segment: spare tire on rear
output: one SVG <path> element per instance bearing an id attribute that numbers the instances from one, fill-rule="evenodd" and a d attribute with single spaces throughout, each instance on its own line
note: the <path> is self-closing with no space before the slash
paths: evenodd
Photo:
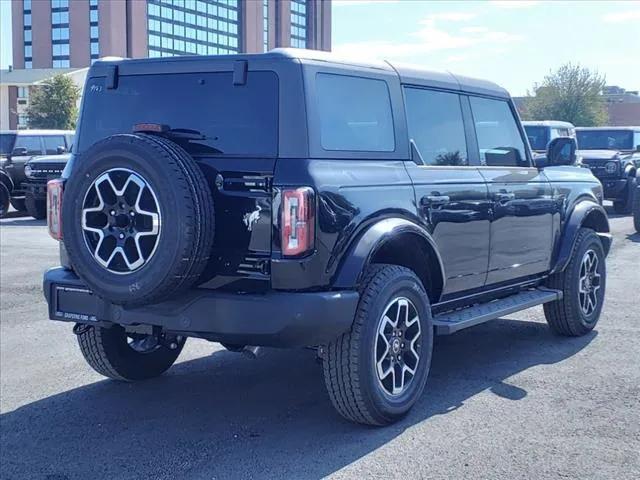
<path id="1" fill-rule="evenodd" d="M 99 141 L 79 156 L 71 176 L 65 186 L 62 212 L 63 240 L 74 270 L 96 294 L 116 304 L 135 306 L 158 302 L 192 287 L 203 272 L 208 262 L 214 237 L 214 212 L 212 195 L 204 174 L 191 156 L 177 144 L 164 138 L 143 134 L 119 134 Z"/>

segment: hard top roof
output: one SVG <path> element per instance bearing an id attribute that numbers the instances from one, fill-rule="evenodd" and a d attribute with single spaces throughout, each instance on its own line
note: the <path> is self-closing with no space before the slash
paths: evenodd
<path id="1" fill-rule="evenodd" d="M 635 131 L 640 131 L 640 126 L 603 126 L 599 127 L 576 127 L 576 131 L 608 131 L 615 130 L 626 131 L 630 130 Z"/>
<path id="2" fill-rule="evenodd" d="M 0 134 L 7 134 L 30 135 L 74 135 L 76 131 L 70 130 L 63 130 L 41 129 L 35 129 L 31 130 L 27 129 L 22 129 L 20 130 L 1 130 Z"/>
<path id="3" fill-rule="evenodd" d="M 223 55 L 211 56 L 181 56 L 145 59 L 126 59 L 106 58 L 98 60 L 92 68 L 99 68 L 114 62 L 123 65 L 131 65 L 141 66 L 146 64 L 150 67 L 161 64 L 165 67 L 170 64 L 183 64 L 192 62 L 194 67 L 213 60 L 229 62 L 239 60 L 292 61 L 304 64 L 316 64 L 320 62 L 330 63 L 334 67 L 344 66 L 345 69 L 359 68 L 379 70 L 397 74 L 402 83 L 413 84 L 500 97 L 509 98 L 508 92 L 498 85 L 490 81 L 468 77 L 447 72 L 430 71 L 421 67 L 380 60 L 364 60 L 351 58 L 324 51 L 289 48 L 277 48 L 266 53 L 256 54 Z"/>
<path id="4" fill-rule="evenodd" d="M 544 120 L 542 121 L 524 121 L 521 123 L 525 126 L 537 126 L 554 127 L 571 128 L 575 128 L 573 124 L 569 122 L 550 120 Z"/>

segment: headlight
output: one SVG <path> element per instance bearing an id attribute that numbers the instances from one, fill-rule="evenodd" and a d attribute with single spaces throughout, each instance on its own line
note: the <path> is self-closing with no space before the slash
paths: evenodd
<path id="1" fill-rule="evenodd" d="M 607 162 L 605 165 L 605 171 L 610 174 L 616 173 L 618 169 L 618 164 L 615 162 Z"/>
<path id="2" fill-rule="evenodd" d="M 24 168 L 24 172 L 27 178 L 32 178 L 32 168 L 27 164 Z"/>

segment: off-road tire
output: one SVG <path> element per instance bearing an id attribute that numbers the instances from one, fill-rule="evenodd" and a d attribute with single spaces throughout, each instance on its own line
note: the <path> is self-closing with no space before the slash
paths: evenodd
<path id="1" fill-rule="evenodd" d="M 637 233 L 640 233 L 640 186 L 636 187 L 636 192 L 634 198 L 633 210 L 633 214 L 634 226 Z"/>
<path id="2" fill-rule="evenodd" d="M 593 230 L 586 228 L 581 228 L 578 233 L 570 261 L 565 269 L 552 275 L 546 284 L 550 288 L 563 291 L 563 299 L 544 304 L 544 313 L 549 326 L 554 333 L 564 336 L 581 336 L 590 332 L 597 324 L 604 302 L 606 287 L 606 275 L 605 254 L 600 239 Z M 598 303 L 593 313 L 587 316 L 582 310 L 579 303 L 579 282 L 581 263 L 585 254 L 589 249 L 593 250 L 598 258 L 598 270 L 601 276 Z"/>
<path id="3" fill-rule="evenodd" d="M 420 397 L 424 389 L 430 366 L 433 341 L 433 328 L 429 300 L 421 282 L 413 271 L 401 266 L 378 264 L 372 266 L 367 270 L 359 290 L 360 298 L 354 321 L 350 330 L 326 346 L 323 353 L 323 367 L 325 382 L 329 396 L 336 410 L 346 419 L 358 423 L 377 426 L 390 424 L 405 415 Z M 409 298 L 419 312 L 422 338 L 421 355 L 414 379 L 400 398 L 394 400 L 384 393 L 378 382 L 373 351 L 377 333 L 378 322 L 388 302 L 399 295 Z"/>
<path id="4" fill-rule="evenodd" d="M 7 187 L 2 183 L 0 183 L 0 219 L 7 215 L 9 209 L 10 203 L 10 193 Z"/>
<path id="5" fill-rule="evenodd" d="M 625 190 L 625 195 L 624 199 L 619 200 L 615 200 L 613 203 L 614 212 L 621 215 L 627 215 L 632 213 L 633 206 L 635 202 L 636 193 L 637 187 L 637 182 L 636 178 L 632 178 L 627 180 L 627 187 Z"/>
<path id="6" fill-rule="evenodd" d="M 66 248 L 71 262 L 76 272 L 94 292 L 113 303 L 129 306 L 139 306 L 158 302 L 182 293 L 197 283 L 209 262 L 214 236 L 214 208 L 212 194 L 205 176 L 193 158 L 177 144 L 167 139 L 145 134 L 122 134 L 109 137 L 95 144 L 82 154 L 82 159 L 75 168 L 65 190 L 62 221 Z M 98 176 L 111 168 L 126 168 L 142 176 L 153 187 L 163 217 L 161 230 L 155 252 L 146 264 L 137 270 L 123 275 L 110 272 L 97 262 L 85 244 L 81 224 L 82 203 L 86 192 Z"/>
<path id="7" fill-rule="evenodd" d="M 184 340 L 179 343 L 177 348 L 173 350 L 163 345 L 148 353 L 141 353 L 131 348 L 127 343 L 127 336 L 125 331 L 122 327 L 114 325 L 110 328 L 91 326 L 77 335 L 79 346 L 86 361 L 95 371 L 104 376 L 115 380 L 126 381 L 133 381 L 149 379 L 161 375 L 171 367 L 178 357 L 184 345 Z"/>
<path id="8" fill-rule="evenodd" d="M 10 201 L 11 206 L 16 210 L 20 212 L 25 212 L 26 210 L 26 205 L 25 198 L 11 198 Z"/>
<path id="9" fill-rule="evenodd" d="M 32 195 L 27 195 L 25 198 L 25 202 L 26 210 L 30 216 L 36 219 L 41 220 L 46 218 L 47 214 L 46 200 L 41 200 L 37 199 Z"/>

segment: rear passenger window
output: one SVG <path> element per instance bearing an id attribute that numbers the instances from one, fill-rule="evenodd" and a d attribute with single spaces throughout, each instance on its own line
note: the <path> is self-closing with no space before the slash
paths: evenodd
<path id="1" fill-rule="evenodd" d="M 468 165 L 468 158 L 462 114 L 459 95 L 451 93 L 433 91 L 406 87 L 405 92 L 406 110 L 409 136 L 416 144 L 426 165 Z"/>
<path id="2" fill-rule="evenodd" d="M 320 123 L 321 145 L 326 150 L 363 151 L 378 151 L 389 152 L 395 150 L 395 140 L 390 98 L 386 82 L 375 79 L 319 73 L 316 78 L 317 101 Z"/>
<path id="3" fill-rule="evenodd" d="M 488 166 L 529 166 L 525 151 L 525 146 L 521 136 L 514 116 L 507 101 L 470 97 L 470 101 L 475 124 L 481 163 Z"/>
<path id="4" fill-rule="evenodd" d="M 49 155 L 54 155 L 58 153 L 57 151 L 58 147 L 65 148 L 65 139 L 62 135 L 60 136 L 43 136 L 45 151 L 45 153 Z"/>
<path id="5" fill-rule="evenodd" d="M 14 148 L 26 148 L 27 152 L 26 155 L 38 155 L 42 154 L 41 140 L 39 136 L 26 136 L 18 135 L 15 143 Z"/>

